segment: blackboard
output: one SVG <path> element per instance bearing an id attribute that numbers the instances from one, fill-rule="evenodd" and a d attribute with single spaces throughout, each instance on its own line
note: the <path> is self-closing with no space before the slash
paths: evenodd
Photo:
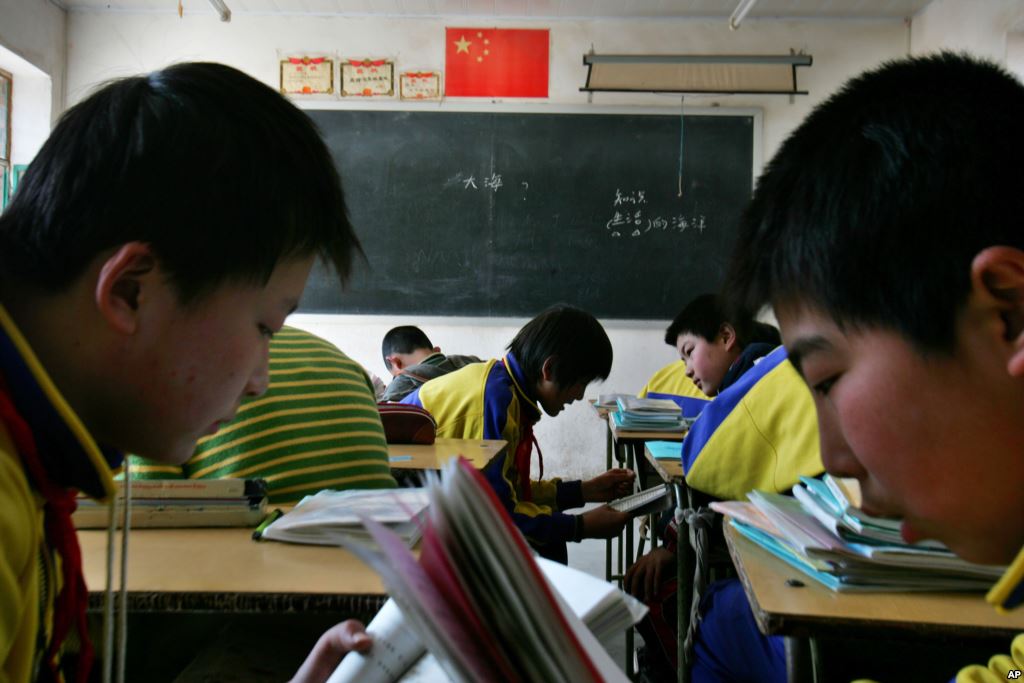
<path id="1" fill-rule="evenodd" d="M 347 290 L 341 291 L 334 277 L 315 270 L 300 306 L 300 311 L 417 315 L 530 316 L 556 301 L 577 305 L 602 318 L 664 319 L 673 317 L 691 297 L 721 285 L 739 214 L 751 195 L 754 115 L 686 115 L 681 129 L 680 115 L 315 110 L 308 112 L 322 131 L 340 171 L 352 221 L 369 261 L 357 269 Z M 680 193 L 680 134 L 682 138 L 682 197 Z"/>

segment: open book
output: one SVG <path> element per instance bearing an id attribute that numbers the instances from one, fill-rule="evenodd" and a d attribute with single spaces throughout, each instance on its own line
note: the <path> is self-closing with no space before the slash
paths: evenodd
<path id="1" fill-rule="evenodd" d="M 418 541 L 421 526 L 419 520 L 427 506 L 427 492 L 421 488 L 402 488 L 404 489 L 348 490 L 344 491 L 324 490 L 305 498 L 291 510 L 268 526 L 262 533 L 262 539 L 303 544 L 338 545 L 346 539 L 371 540 L 360 520 L 368 518 L 386 526 L 410 547 Z"/>
<path id="2" fill-rule="evenodd" d="M 542 571 L 517 529 L 481 475 L 464 459 L 449 461 L 440 477 L 428 475 L 429 503 L 419 561 L 401 540 L 372 520 L 363 521 L 377 548 L 349 539 L 344 544 L 380 574 L 395 603 L 376 617 L 369 628 L 379 640 L 369 656 L 350 653 L 330 681 L 393 681 L 417 661 L 424 647 L 448 677 L 456 681 L 626 682 L 626 677 L 568 603 L 568 587 L 580 588 L 580 577 L 564 567 Z M 608 608 L 614 615 L 615 587 L 595 579 L 601 586 L 600 592 L 586 591 L 572 598 L 582 612 L 593 615 L 596 630 L 619 629 L 643 615 L 643 608 L 627 609 L 628 616 L 608 617 Z M 551 587 L 567 583 L 564 593 Z M 590 610 L 578 606 L 589 599 Z M 369 671 L 376 671 L 379 677 L 371 679 Z"/>

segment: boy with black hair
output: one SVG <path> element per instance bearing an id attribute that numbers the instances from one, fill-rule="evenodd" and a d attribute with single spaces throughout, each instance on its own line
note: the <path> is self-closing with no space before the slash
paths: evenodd
<path id="1" fill-rule="evenodd" d="M 788 490 L 804 475 L 813 476 L 822 473 L 811 395 L 785 356 L 777 330 L 746 315 L 730 314 L 720 297 L 708 293 L 691 300 L 669 328 L 676 333 L 677 348 L 695 385 L 714 400 L 710 401 L 693 424 L 682 445 L 682 462 L 688 487 L 711 498 L 735 500 L 744 498 L 747 491 L 757 488 L 779 492 Z M 674 668 L 676 657 L 675 576 L 676 530 L 673 523 L 665 531 L 666 543 L 640 558 L 628 569 L 624 582 L 626 590 L 650 603 L 651 614 L 639 627 L 645 639 L 648 665 L 659 672 Z"/>
<path id="2" fill-rule="evenodd" d="M 729 281 L 731 295 L 749 310 L 772 304 L 793 362 L 814 394 L 823 459 L 830 474 L 859 479 L 865 511 L 901 519 L 904 540 L 938 539 L 966 560 L 1011 565 L 986 598 L 999 609 L 1013 609 L 1024 601 L 1024 344 L 1024 195 L 1021 191 L 1024 139 L 1017 133 L 1024 114 L 1024 85 L 995 65 L 961 55 L 943 54 L 892 62 L 856 78 L 819 107 L 787 139 L 763 175 L 741 225 Z M 760 636 L 736 583 L 721 588 L 705 606 L 694 679 L 769 680 L 758 666 L 771 666 L 785 674 L 779 639 Z M 1024 637 L 1014 640 L 1013 655 L 961 670 L 956 681 L 1006 681 L 1008 669 L 1024 669 Z M 911 665 L 918 681 L 929 662 L 915 660 Z M 889 672 L 849 671 L 851 678 Z M 938 681 L 968 662 L 957 661 Z"/>
<path id="3" fill-rule="evenodd" d="M 638 397 L 671 400 L 681 407 L 683 416 L 694 418 L 698 416 L 710 399 L 707 395 L 698 388 L 688 376 L 686 363 L 681 358 L 658 370 L 638 393 Z M 678 314 L 665 331 L 664 342 L 678 351 L 678 339 L 680 332 L 680 322 Z"/>
<path id="4" fill-rule="evenodd" d="M 77 490 L 106 501 L 114 492 L 111 470 L 119 466 L 126 450 L 172 464 L 188 459 L 198 438 L 231 419 L 243 397 L 266 389 L 268 342 L 298 302 L 314 259 L 320 257 L 345 280 L 359 245 L 347 218 L 339 179 L 325 145 L 310 120 L 276 92 L 232 67 L 194 62 L 111 83 L 66 112 L 26 172 L 16 197 L 0 218 L 0 531 L 4 546 L 0 570 L 0 679 L 87 681 L 94 656 L 86 628 L 86 594 L 76 534 L 70 518 Z M 346 649 L 369 647 L 369 639 L 353 621 L 325 633 L 295 680 L 324 680 Z"/>
<path id="5" fill-rule="evenodd" d="M 446 355 L 442 353 L 440 347 L 433 346 L 426 334 L 420 328 L 413 326 L 401 326 L 390 329 L 383 338 L 382 353 L 385 365 L 393 378 L 381 397 L 381 401 L 398 402 L 425 382 L 460 368 L 470 363 L 481 362 L 476 356 Z"/>
<path id="6" fill-rule="evenodd" d="M 525 325 L 510 343 L 504 359 L 473 364 L 424 384 L 401 402 L 422 406 L 435 417 L 439 437 L 502 439 L 509 441 L 505 453 L 484 467 L 485 476 L 523 534 L 540 555 L 566 564 L 568 541 L 617 536 L 630 517 L 603 505 L 580 515 L 564 514 L 563 510 L 580 507 L 586 502 L 610 501 L 632 491 L 634 475 L 630 470 L 612 469 L 588 481 L 543 480 L 543 460 L 540 466 L 540 480 L 530 480 L 530 462 L 535 439 L 532 428 L 543 412 L 554 418 L 569 403 L 582 399 L 587 384 L 608 377 L 612 360 L 612 346 L 604 330 L 592 314 L 564 305 L 550 307 Z"/>

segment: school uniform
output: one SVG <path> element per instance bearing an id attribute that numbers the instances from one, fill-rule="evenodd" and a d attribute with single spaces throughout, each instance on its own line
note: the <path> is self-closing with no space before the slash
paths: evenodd
<path id="1" fill-rule="evenodd" d="M 820 456 L 816 413 L 810 392 L 787 358 L 784 347 L 757 343 L 747 345 L 722 379 L 718 395 L 703 410 L 683 441 L 680 453 L 688 487 L 723 500 L 745 500 L 747 492 L 756 489 L 780 492 L 791 490 L 801 475 L 816 476 L 824 471 Z M 672 668 L 676 667 L 676 582 L 674 578 L 662 584 L 648 604 L 651 613 L 638 627 L 646 642 L 648 655 L 656 667 Z M 774 680 L 780 669 L 767 667 L 778 643 L 765 643 L 753 636 L 744 642 L 750 653 L 751 671 L 759 671 L 752 681 Z M 702 604 L 718 604 L 718 613 L 736 619 L 742 627 L 746 615 L 733 614 L 731 605 L 746 599 L 730 590 L 718 594 L 716 586 L 711 586 Z M 707 642 L 727 638 L 736 624 L 714 622 L 694 645 L 708 653 Z M 665 528 L 665 547 L 676 553 L 676 531 L 674 521 Z M 721 669 L 712 656 L 700 660 L 713 671 Z M 780 673 L 785 680 L 784 662 Z"/>
<path id="2" fill-rule="evenodd" d="M 413 391 L 426 382 L 463 367 L 468 364 L 482 362 L 476 356 L 448 355 L 438 352 L 428 356 L 420 363 L 407 367 L 389 383 L 380 400 L 386 402 L 396 402 L 400 401 Z"/>
<path id="3" fill-rule="evenodd" d="M 579 517 L 561 511 L 583 506 L 581 481 L 544 480 L 542 459 L 539 480 L 530 480 L 530 461 L 534 444 L 533 425 L 540 419 L 541 411 L 528 388 L 523 374 L 513 354 L 509 353 L 503 359 L 472 364 L 426 383 L 401 402 L 424 407 L 437 421 L 437 437 L 475 439 L 503 439 L 509 442 L 505 452 L 486 466 L 483 473 L 497 496 L 529 543 L 545 558 L 567 563 L 567 541 L 580 541 L 582 529 Z"/>
<path id="4" fill-rule="evenodd" d="M 821 459 L 816 413 L 809 389 L 788 360 L 785 349 L 764 344 L 750 344 L 744 351 L 727 374 L 718 395 L 705 407 L 682 443 L 681 458 L 688 486 L 716 498 L 728 500 L 744 500 L 747 492 L 755 489 L 779 492 L 789 491 L 798 481 L 801 475 L 816 476 L 824 471 Z"/>
<path id="5" fill-rule="evenodd" d="M 265 478 L 270 503 L 294 503 L 325 488 L 338 490 L 394 488 L 396 483 L 390 472 L 389 453 L 371 383 L 362 367 L 329 342 L 303 330 L 285 326 L 270 341 L 269 384 L 264 395 L 244 398 L 234 419 L 209 436 L 200 440 L 191 458 L 182 466 L 167 465 L 132 456 L 132 477 L 139 479 L 184 478 L 188 479 Z"/>
<path id="6" fill-rule="evenodd" d="M 14 681 L 85 681 L 94 658 L 86 626 L 87 599 L 76 532 L 70 518 L 77 489 L 97 499 L 108 499 L 115 491 L 110 469 L 121 464 L 121 452 L 99 447 L 67 404 L 2 306 L 0 306 L 0 538 L 4 539 L 0 567 L 0 679 Z"/>
<path id="7" fill-rule="evenodd" d="M 660 369 L 651 377 L 637 395 L 641 398 L 665 399 L 674 401 L 681 409 L 684 417 L 697 417 L 711 399 L 702 392 L 687 375 L 685 362 L 679 359 Z"/>

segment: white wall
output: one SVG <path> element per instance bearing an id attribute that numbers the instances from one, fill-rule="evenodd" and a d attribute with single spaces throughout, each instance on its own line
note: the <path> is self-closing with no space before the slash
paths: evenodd
<path id="1" fill-rule="evenodd" d="M 1005 64 L 1007 57 L 1007 34 L 1014 31 L 1021 31 L 1024 20 L 1024 3 L 1020 0 L 933 0 L 914 19 L 911 31 L 911 53 L 917 55 L 943 49 L 961 50 Z"/>
<path id="2" fill-rule="evenodd" d="M 31 98 L 39 97 L 39 89 L 47 87 L 39 76 L 46 75 L 53 83 L 46 93 L 49 101 L 43 103 L 46 117 L 40 123 L 45 126 L 46 122 L 55 120 L 64 107 L 64 102 L 67 43 L 67 14 L 47 0 L 0 0 L 0 45 L 39 70 L 33 75 L 36 82 L 26 84 Z M 34 155 L 39 145 L 34 149 L 25 148 L 29 158 Z M 43 109 L 35 109 L 35 116 L 43 116 Z M 18 138 L 13 138 L 12 143 L 18 145 Z"/>
<path id="3" fill-rule="evenodd" d="M 277 50 L 335 51 L 340 56 L 388 56 L 396 59 L 399 67 L 443 67 L 445 25 L 481 25 L 472 18 L 427 19 L 235 15 L 230 23 L 220 23 L 213 15 L 140 14 L 72 12 L 68 22 L 68 101 L 73 104 L 105 79 L 152 70 L 176 61 L 201 59 L 219 61 L 236 66 L 277 88 Z M 719 53 L 784 54 L 795 48 L 814 56 L 814 66 L 799 71 L 799 84 L 810 96 L 710 97 L 687 96 L 687 106 L 760 107 L 764 111 L 761 157 L 766 159 L 810 109 L 852 75 L 879 62 L 903 55 L 907 45 L 906 29 L 901 21 L 746 21 L 738 32 L 729 31 L 724 21 L 487 21 L 486 25 L 551 28 L 552 36 L 550 105 L 533 105 L 539 110 L 551 105 L 586 105 L 588 95 L 578 92 L 586 77 L 581 55 L 592 48 L 599 53 Z M 378 376 L 384 373 L 378 345 L 386 329 L 399 324 L 419 324 L 444 351 L 492 357 L 498 355 L 526 319 L 432 318 L 427 310 L 422 317 L 346 316 L 295 316 L 291 323 L 327 337 Z M 661 321 L 604 321 L 614 346 L 615 361 L 611 377 L 602 385 L 594 385 L 587 394 L 637 390 L 656 369 L 673 360 L 673 350 L 661 342 L 664 328 L 677 311 L 666 310 Z M 596 473 L 604 468 L 604 437 L 601 424 L 583 404 L 570 407 L 558 420 L 543 419 L 536 431 L 545 454 L 546 472 L 574 476 Z M 595 105 L 655 105 L 678 111 L 679 97 L 601 92 L 592 98 Z M 697 292 L 679 292 L 679 307 Z M 483 101 L 479 109 L 500 109 L 502 105 Z M 320 100 L 302 106 L 326 106 Z M 445 103 L 422 106 L 444 109 Z M 356 226 L 358 232 L 375 226 Z M 328 106 L 350 106 L 333 101 Z"/>
<path id="4" fill-rule="evenodd" d="M 12 165 L 29 164 L 49 134 L 52 111 L 52 79 L 36 67 L 4 47 L 0 45 L 0 67 L 12 74 L 12 116 L 11 159 Z"/>

